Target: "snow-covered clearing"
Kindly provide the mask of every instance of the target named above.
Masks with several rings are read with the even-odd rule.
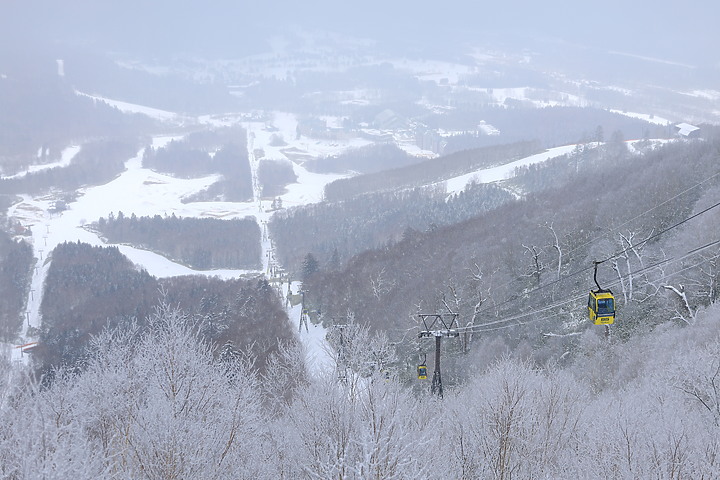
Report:
[[[9,176],[4,176],[0,175],[0,179],[10,179],[21,178],[29,174],[53,168],[64,167],[68,166],[80,150],[81,146],[68,146],[61,153],[60,160],[51,163],[39,165],[32,165],[25,171]]]
[[[464,90],[486,94],[493,103],[499,106],[507,106],[505,102],[512,101],[522,102],[526,104],[530,104],[536,108],[541,108],[559,106],[571,106],[584,107],[590,105],[587,100],[577,95],[563,92],[549,92],[528,87],[497,88],[491,87],[458,87],[459,90]]]
[[[400,70],[405,70],[414,73],[418,79],[426,81],[432,81],[440,85],[455,85],[463,78],[475,72],[475,67],[457,63],[437,61],[423,60],[396,59],[392,60],[392,64]]]
[[[526,157],[503,165],[479,170],[445,180],[447,196],[459,193],[465,189],[469,183],[489,183],[502,181],[513,177],[517,168],[544,162],[553,158],[572,153],[579,145],[573,144],[548,149],[544,152]],[[639,154],[642,148],[654,148],[665,143],[673,141],[672,139],[652,139],[644,140],[630,140],[625,142],[630,153]],[[582,145],[586,149],[599,147],[601,143],[594,142]]]
[[[141,114],[163,121],[178,121],[182,118],[176,113],[141,105],[116,100],[96,95],[87,94],[79,91],[75,91],[76,95],[88,97],[96,101],[103,102],[125,113],[136,113]]]
[[[306,354],[306,363],[310,371],[316,373],[330,372],[333,367],[333,363],[330,353],[330,347],[326,339],[327,330],[321,324],[311,324],[306,325],[300,322],[302,311],[302,303],[295,305],[288,305],[287,310],[290,323],[292,328],[296,330],[305,348]],[[301,282],[291,282],[291,288],[293,293],[299,292],[302,287]]]
[[[646,122],[664,126],[673,123],[668,119],[650,114],[646,114],[640,113],[623,111],[621,110],[611,109],[610,112],[619,114],[634,118],[640,119],[646,121]]]
[[[450,195],[459,193],[464,190],[469,183],[489,183],[496,182],[513,177],[516,168],[543,162],[556,157],[570,153],[576,148],[576,145],[567,145],[549,149],[544,152],[526,157],[500,166],[482,169],[452,178],[445,181],[447,194]]]
[[[704,90],[696,90],[681,92],[684,95],[696,97],[714,101],[720,100],[720,91],[716,90],[706,89]]]

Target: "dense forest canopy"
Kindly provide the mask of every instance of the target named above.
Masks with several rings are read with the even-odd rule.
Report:
[[[216,352],[181,311],[165,308],[148,319],[147,326],[110,330],[93,339],[83,372],[56,371],[54,384],[42,389],[26,377],[1,384],[8,394],[0,412],[0,474],[11,479],[39,474],[112,478],[143,475],[190,478],[291,478],[322,477],[402,479],[409,478],[545,478],[627,478],[646,477],[712,478],[717,472],[719,405],[713,382],[720,353],[720,313],[714,305],[690,327],[667,326],[648,335],[609,344],[589,333],[580,337],[578,361],[571,367],[539,369],[524,360],[507,358],[486,369],[474,368],[473,378],[460,388],[447,389],[443,399],[406,389],[393,377],[376,374],[338,384],[335,375],[307,376],[297,362],[298,351],[287,350],[271,357],[272,368],[264,376],[252,371],[243,357],[228,355],[217,361]],[[370,339],[361,335],[356,339],[364,344]]]
[[[325,187],[325,198],[329,201],[336,201],[345,200],[364,193],[389,190],[426,185],[431,183],[438,182],[462,174],[504,163],[540,152],[542,148],[535,142],[519,142],[513,144],[467,150],[427,160],[411,166],[392,168],[379,172],[337,180]]]
[[[276,291],[264,279],[255,279],[226,281],[198,276],[177,277],[159,280],[136,268],[116,247],[95,247],[79,243],[64,243],[52,252],[52,264],[46,280],[42,304],[44,321],[40,337],[40,345],[35,353],[38,363],[47,369],[63,365],[72,366],[82,359],[91,339],[107,328],[134,321],[143,324],[161,303],[182,307],[186,313],[196,319],[204,339],[217,347],[228,346],[235,351],[248,351],[258,356],[257,367],[263,367],[266,354],[277,350],[282,342],[293,342],[287,320]]]
[[[29,284],[33,253],[32,248],[26,241],[13,241],[8,233],[0,230],[0,339],[5,342],[14,340],[19,332],[21,324],[25,316],[24,310],[27,285]]]
[[[460,314],[462,324],[481,325],[522,315],[518,321],[499,322],[501,330],[483,335],[484,339],[497,337],[514,349],[528,341],[541,361],[563,354],[566,342],[553,343],[542,337],[543,332],[563,334],[585,329],[583,306],[588,290],[593,287],[591,262],[611,257],[600,270],[599,281],[616,291],[622,314],[615,333],[625,338],[666,321],[691,322],[696,309],[715,301],[718,271],[714,268],[720,250],[712,246],[681,262],[676,259],[712,240],[718,212],[711,211],[691,224],[653,237],[713,203],[718,187],[717,167],[718,149],[717,140],[670,144],[640,155],[618,154],[610,149],[576,154],[530,171],[513,181],[533,185],[535,192],[520,201],[507,203],[465,221],[404,236],[400,241],[358,254],[337,270],[323,268],[306,282],[306,298],[327,320],[345,317],[350,310],[356,319],[399,336],[415,324],[415,313],[449,308]],[[558,303],[549,315],[532,315],[533,311]],[[676,260],[650,270],[643,268],[670,259]],[[571,182],[557,186],[557,178],[572,178]],[[546,178],[546,187],[538,189],[538,179]],[[681,296],[672,287],[685,288]],[[574,302],[562,303],[576,296]]]
[[[108,219],[101,217],[95,225],[99,232],[112,243],[129,244],[159,252],[179,262],[200,270],[223,268],[246,269],[258,269],[261,265],[260,228],[255,219],[251,217],[229,220],[209,218],[179,218],[174,215],[163,217],[156,215],[152,217],[138,217],[134,214],[127,217],[120,211],[117,216],[111,214]]]

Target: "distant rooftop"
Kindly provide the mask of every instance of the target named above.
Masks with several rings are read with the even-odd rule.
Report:
[[[699,130],[699,127],[690,124],[684,123],[680,123],[674,126],[678,129],[678,134],[682,136],[688,137],[691,134],[696,131]]]

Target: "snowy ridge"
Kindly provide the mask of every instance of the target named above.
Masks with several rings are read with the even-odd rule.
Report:
[[[101,96],[84,93],[76,90],[75,93],[80,96],[88,97],[96,101],[99,101],[116,108],[125,113],[138,114],[142,114],[155,119],[163,121],[177,121],[181,120],[180,116],[176,113],[145,106],[107,98]]]
[[[565,155],[572,152],[578,145],[567,145],[549,149],[544,152],[526,157],[500,166],[483,169],[478,170],[449,179],[445,181],[447,193],[450,195],[459,193],[464,190],[469,183],[491,183],[501,181],[512,177],[517,168],[543,162],[549,159]]]

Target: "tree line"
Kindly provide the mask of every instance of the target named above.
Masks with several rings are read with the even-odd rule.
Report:
[[[134,214],[128,217],[119,211],[117,216],[111,213],[107,219],[101,217],[94,225],[103,236],[111,243],[126,243],[158,252],[172,259],[196,269],[213,269],[220,268],[243,269],[259,269],[261,264],[260,228],[253,217],[229,220],[209,218],[178,217],[174,215],[162,217],[159,215],[138,217]]]
[[[421,158],[409,154],[392,143],[379,143],[349,150],[336,155],[321,157],[305,162],[303,166],[311,171],[321,173],[337,173],[356,172],[362,174],[366,174],[395,168],[399,168],[421,162]]]
[[[287,185],[297,181],[297,176],[294,172],[293,166],[290,161],[284,160],[262,159],[258,165],[257,174],[257,179],[261,186],[261,195],[264,197],[275,197],[283,194]]]
[[[463,385],[447,389],[442,399],[428,393],[427,381],[414,390],[393,374],[354,371],[341,383],[333,372],[310,377],[305,373],[303,353],[291,347],[270,356],[271,368],[264,374],[254,371],[247,356],[223,356],[199,334],[198,325],[180,310],[163,306],[142,326],[135,324],[103,332],[93,339],[82,370],[55,370],[54,382],[44,387],[30,376],[2,377],[3,407],[0,411],[0,475],[10,479],[36,476],[94,478],[343,478],[347,479],[468,478],[713,478],[717,472],[719,404],[713,381],[720,353],[720,313],[716,306],[705,311],[698,323],[688,328],[672,326],[623,342],[607,342],[590,334],[581,336],[578,358],[569,364],[538,367],[520,357],[509,357],[483,369],[473,365],[471,377]],[[368,349],[350,350],[343,363],[357,365]],[[358,336],[359,344],[367,347],[368,337]]]
[[[19,333],[22,323],[25,319],[25,307],[29,293],[34,256],[31,245],[23,240],[17,241],[13,240],[7,232],[0,230],[0,338],[4,342],[13,342]]]
[[[52,262],[46,279],[41,307],[43,319],[38,346],[34,354],[37,366],[44,371],[64,365],[74,366],[83,360],[90,339],[107,328],[135,321],[142,324],[162,302],[181,307],[200,322],[203,338],[219,347],[226,345],[230,352],[252,351],[258,355],[257,368],[264,367],[264,355],[276,351],[281,343],[293,342],[285,313],[276,293],[265,280],[257,279],[223,280],[201,276],[191,276],[156,279],[143,270],[139,270],[115,247],[95,247],[78,242],[60,244],[52,251]]]
[[[154,122],[145,116],[138,114],[125,114],[103,102],[77,94],[74,86],[63,77],[58,76],[56,59],[52,54],[32,50],[3,49],[0,53],[4,76],[0,93],[0,103],[3,107],[0,113],[0,154],[6,171],[20,171],[35,162],[39,148],[46,148],[53,152],[59,152],[66,146],[82,139],[105,138],[112,131],[112,138],[136,138],[154,128]]]
[[[222,178],[205,190],[192,196],[184,201],[211,201],[218,200],[242,202],[253,198],[252,177],[247,151],[247,140],[245,131],[241,129],[235,133],[233,141],[225,144],[212,154],[205,149],[197,148],[198,139],[191,142],[181,141],[172,141],[166,146],[155,149],[146,147],[143,157],[143,166],[158,171],[186,178],[197,177],[214,173],[221,174]]]
[[[520,142],[512,144],[482,148],[464,151],[428,160],[412,165],[360,176],[337,180],[325,186],[325,200],[330,201],[336,201],[347,200],[355,196],[366,193],[412,187],[430,184],[480,169],[502,164],[540,152],[539,144],[535,142]]]
[[[86,142],[67,167],[56,167],[27,174],[21,177],[8,179],[0,179],[0,190],[8,194],[39,194],[44,193],[54,188],[66,191],[73,191],[83,186],[100,185],[108,182],[124,171],[127,159],[132,157],[137,151],[139,144],[138,139],[116,139]]]
[[[716,301],[720,250],[713,244],[719,218],[713,209],[687,225],[681,225],[660,236],[654,236],[712,205],[718,188],[717,162],[720,157],[717,140],[672,143],[636,156],[599,155],[592,150],[578,160],[570,157],[547,166],[572,181],[560,186],[554,184],[456,224],[415,232],[396,242],[363,252],[347,260],[340,269],[321,268],[305,281],[306,301],[328,324],[351,314],[396,339],[417,326],[417,312],[458,311],[462,325],[489,325],[478,341],[495,345],[490,351],[527,350],[541,363],[574,351],[576,335],[587,328],[586,294],[594,286],[592,262],[610,257],[599,269],[598,281],[615,292],[619,314],[612,332],[625,339],[665,322],[693,324],[698,309]],[[414,356],[424,347],[416,341],[405,353]],[[685,254],[707,244],[705,248],[686,259]],[[447,368],[461,368],[450,360]]]
[[[326,268],[337,269],[343,262],[364,251],[401,240],[418,232],[462,221],[498,206],[512,199],[512,194],[494,185],[484,184],[471,184],[463,191],[448,198],[444,184],[433,187],[425,187],[389,192],[381,192],[363,195],[340,202],[327,202],[290,209],[275,214],[268,223],[277,251],[278,258],[287,269],[298,272],[304,255],[313,253]]]

